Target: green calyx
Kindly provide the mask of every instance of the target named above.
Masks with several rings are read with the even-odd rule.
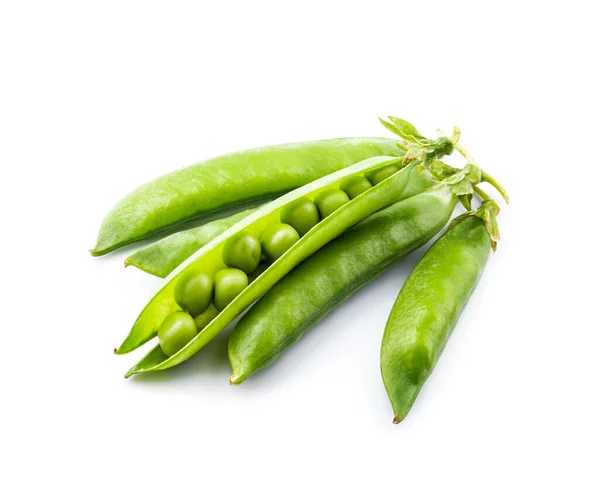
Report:
[[[486,230],[490,236],[492,243],[492,247],[493,251],[496,251],[497,245],[500,239],[500,234],[496,216],[500,213],[500,209],[496,202],[490,199],[484,200],[479,208],[475,210],[470,210],[453,220],[450,226],[450,228],[462,220],[467,217],[474,216],[479,218],[484,222]]]
[[[453,133],[450,137],[442,136],[435,140],[430,140],[425,137],[417,130],[415,126],[405,120],[392,116],[388,116],[389,122],[380,118],[380,122],[389,130],[403,139],[398,145],[402,149],[406,151],[404,162],[407,163],[414,161],[418,162],[428,169],[432,163],[444,156],[452,154],[460,137],[460,130],[456,128],[453,129]]]
[[[434,170],[428,169],[439,182],[433,189],[438,189],[442,187],[449,187],[453,194],[462,200],[464,198],[470,208],[471,197],[475,191],[475,185],[481,181],[481,171],[476,165],[468,164],[462,169],[453,168],[440,161],[436,161]]]

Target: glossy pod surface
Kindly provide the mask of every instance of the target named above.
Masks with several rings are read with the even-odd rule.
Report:
[[[417,265],[406,281],[392,309],[384,333],[381,351],[381,371],[385,387],[392,403],[395,423],[402,420],[410,410],[422,386],[434,368],[471,294],[477,285],[488,259],[491,248],[491,241],[483,221],[477,217],[465,217],[451,225],[447,232],[437,240]]]
[[[103,221],[92,256],[102,255],[118,248],[172,227],[179,223],[238,205],[281,195],[321,177],[373,156],[398,156],[401,152],[394,140],[377,138],[347,138],[280,145],[248,150],[214,158],[168,174],[139,187],[116,204]]]
[[[321,221],[261,273],[206,326],[196,337],[179,352],[167,358],[162,352],[153,350],[127,374],[164,369],[183,362],[200,349],[278,281],[302,261],[354,225],[397,200],[409,181],[411,168],[405,168],[338,209],[329,216]],[[280,222],[281,211],[289,204],[302,197],[312,199],[324,190],[338,188],[341,181],[349,176],[360,174],[392,162],[401,162],[401,158],[375,157],[334,173],[292,192],[264,206],[236,224],[190,257],[173,272],[139,316],[128,336],[116,352],[125,353],[135,349],[155,336],[157,328],[170,313],[179,309],[174,300],[174,289],[181,277],[190,269],[200,269],[211,277],[226,267],[222,257],[224,246],[230,238],[243,233],[259,238],[270,225]]]
[[[223,219],[217,220],[199,227],[176,233],[160,240],[140,250],[126,259],[126,265],[131,265],[156,276],[164,278],[196,251],[224,232],[256,209],[251,209]],[[298,199],[296,207],[287,211],[288,216],[281,215],[282,222],[292,225],[302,236],[319,222],[319,213],[315,203],[307,199]],[[424,191],[433,185],[433,180],[429,172],[412,169],[410,173],[410,180],[398,200],[411,197]],[[365,178],[361,176],[345,180],[339,187],[343,189],[350,184],[363,183],[359,193],[366,191],[371,186],[365,187],[364,182]],[[350,193],[352,200],[359,195],[353,187],[354,193]]]
[[[175,233],[153,243],[137,251],[125,260],[125,266],[132,265],[150,274],[163,278],[167,276],[180,264],[196,251],[224,232],[236,223],[252,213],[255,209],[249,209],[225,218],[216,220],[195,228]]]
[[[230,338],[228,352],[233,371],[231,383],[239,383],[253,373],[271,363],[288,347],[294,343],[313,325],[334,307],[393,263],[430,240],[447,222],[452,212],[456,198],[446,187],[432,192],[426,192],[395,204],[373,215],[359,224],[306,260],[277,284],[245,314],[235,328]]]

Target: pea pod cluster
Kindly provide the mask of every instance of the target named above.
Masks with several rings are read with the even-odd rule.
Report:
[[[274,362],[293,344],[331,310],[403,257],[427,243],[446,226],[458,203],[468,211],[455,219],[419,262],[403,286],[386,323],[381,349],[381,375],[394,410],[394,423],[404,419],[439,358],[499,239],[496,217],[500,209],[479,183],[489,182],[508,203],[507,191],[490,175],[482,170],[459,142],[460,130],[428,140],[411,123],[391,116],[382,122],[398,139],[340,139],[267,147],[224,156],[167,175],[143,186],[121,201],[104,219],[93,255],[99,255],[171,228],[180,230],[130,255],[124,263],[165,279],[114,353],[127,354],[154,339],[155,345],[125,376],[167,369],[186,361],[239,317],[229,339],[228,354],[232,369],[230,383],[237,384]],[[187,221],[221,211],[245,210],[187,230]],[[467,161],[463,168],[449,166],[441,159],[457,150]],[[473,200],[482,199],[480,208],[472,210]]]
[[[158,335],[160,343],[129,371],[128,375],[143,372],[161,370],[183,362],[199,350],[285,275],[305,259],[349,228],[397,200],[409,182],[411,165],[399,169],[403,158],[375,157],[329,175],[283,196],[253,212],[197,251],[174,270],[142,312],[125,340],[115,352],[124,354],[131,351]],[[264,256],[269,265],[249,283]],[[211,306],[218,312],[213,318],[202,316]],[[199,316],[203,324],[195,325],[194,317]]]

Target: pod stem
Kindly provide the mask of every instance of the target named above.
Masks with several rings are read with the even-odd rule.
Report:
[[[505,189],[501,186],[499,182],[489,174],[483,170],[481,170],[481,177],[482,181],[489,183],[498,191],[506,203],[509,204],[509,196]],[[453,147],[466,159],[468,163],[476,164],[476,162],[472,155],[458,142]]]
[[[493,200],[490,196],[479,187],[475,185],[473,187],[474,190],[481,199],[485,201],[486,200]]]

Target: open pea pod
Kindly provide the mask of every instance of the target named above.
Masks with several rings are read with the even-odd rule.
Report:
[[[305,259],[348,229],[381,209],[390,205],[398,200],[409,181],[411,166],[405,167],[386,178],[379,173],[391,165],[401,166],[403,158],[375,157],[360,162],[345,169],[331,174],[293,191],[262,207],[237,223],[197,251],[173,271],[139,316],[124,342],[115,352],[121,354],[132,351],[157,335],[158,328],[167,316],[179,308],[175,301],[175,286],[179,278],[190,269],[200,270],[212,279],[218,271],[227,267],[222,258],[224,245],[228,239],[239,233],[247,233],[258,238],[269,226],[279,223],[281,210],[287,205],[301,198],[312,200],[326,190],[339,190],[342,182],[351,177],[360,175],[379,176],[382,180],[340,207],[320,221],[267,268],[205,326],[185,346],[170,356],[165,355],[158,345],[125,375],[165,369],[181,363],[189,358],[204,346],[279,280]]]

